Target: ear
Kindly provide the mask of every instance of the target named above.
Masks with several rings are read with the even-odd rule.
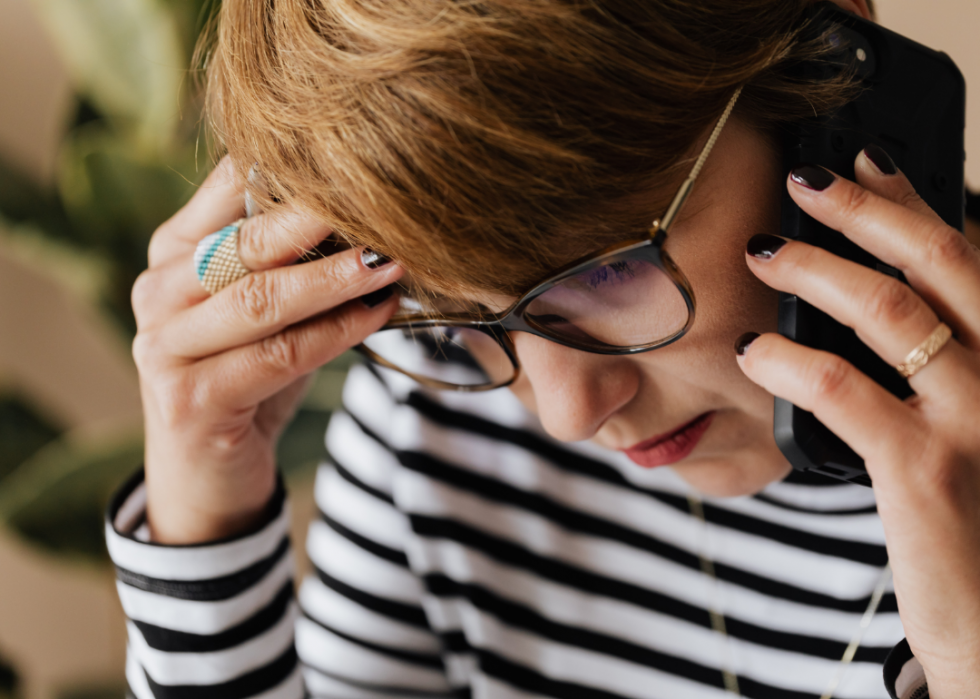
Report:
[[[874,15],[869,0],[830,0],[836,5],[847,11],[851,12],[867,20],[874,20]]]

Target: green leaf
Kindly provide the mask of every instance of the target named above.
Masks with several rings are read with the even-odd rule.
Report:
[[[190,55],[194,48],[199,35],[208,21],[220,8],[220,0],[162,0],[171,9],[178,23],[181,34],[184,38],[184,45]]]
[[[132,125],[136,143],[141,152],[164,153],[171,143],[180,114],[179,105],[182,84],[186,76],[187,62],[173,13],[159,0],[33,0],[38,13],[62,56],[78,92],[83,93],[104,115]]]
[[[98,562],[106,562],[103,528],[103,511],[112,493],[141,464],[143,456],[142,435],[126,432],[112,436],[82,437],[69,433],[53,441],[23,463],[4,480],[0,493],[0,520],[21,536],[50,551]]]
[[[22,463],[59,435],[60,430],[39,414],[26,402],[16,395],[0,395],[0,443],[3,447],[0,451],[0,481]]]
[[[35,183],[14,165],[0,157],[0,214],[14,222],[28,221],[50,233],[65,235],[70,228],[70,224],[53,187],[43,188]]]
[[[331,413],[324,411],[301,408],[287,427],[277,446],[277,465],[287,479],[291,479],[313,472],[316,468],[327,456],[324,440],[325,430]]]
[[[65,237],[51,236],[38,227],[26,223],[14,224],[7,221],[0,214],[0,241],[4,256],[39,274],[55,280],[75,297],[88,303],[97,305],[108,299],[112,292],[110,282],[114,268],[114,263],[103,254],[84,248]]]
[[[114,264],[111,285],[110,307],[130,330],[134,328],[129,300],[132,284],[146,266],[146,250],[153,232],[188,200],[206,173],[195,169],[192,150],[188,148],[170,156],[168,161],[142,159],[134,154],[125,141],[101,124],[94,122],[75,130],[62,149],[58,183],[62,200],[70,218],[76,241],[111,259]]]
[[[82,234],[92,245],[110,246],[122,239],[138,239],[143,246],[154,230],[186,202],[206,173],[197,171],[188,154],[181,158],[173,155],[166,161],[138,158],[124,140],[95,122],[75,131],[63,147],[59,172],[59,186],[61,197],[72,219],[83,229]]]
[[[301,478],[312,474],[318,464],[327,457],[324,439],[327,424],[333,411],[341,407],[342,390],[349,368],[362,360],[361,355],[349,350],[318,370],[298,412],[286,429],[278,444],[277,463],[287,479]]]
[[[329,412],[339,408],[341,404],[342,391],[348,370],[355,364],[363,361],[362,356],[353,350],[349,350],[319,369],[312,385],[305,396],[303,403],[304,408]]]

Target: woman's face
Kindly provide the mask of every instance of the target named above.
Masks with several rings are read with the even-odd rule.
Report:
[[[755,233],[778,233],[780,199],[783,185],[778,154],[765,137],[733,118],[724,128],[665,247],[692,284],[698,305],[694,326],[680,341],[652,352],[626,357],[595,355],[574,350],[526,333],[513,333],[523,372],[510,389],[535,413],[551,436],[563,441],[591,440],[606,449],[629,450],[628,455],[642,465],[671,464],[678,474],[703,493],[724,496],[753,493],[788,473],[790,466],[776,446],[772,434],[773,397],[746,378],[736,364],[734,342],[745,331],[766,332],[776,329],[777,293],[750,274],[745,261],[745,244]],[[651,446],[650,440],[673,433],[701,416],[706,417],[675,437]],[[663,212],[650,211],[651,220]]]

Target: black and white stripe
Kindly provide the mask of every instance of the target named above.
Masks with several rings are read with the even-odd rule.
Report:
[[[120,595],[131,620],[129,678],[136,697],[304,696],[367,699],[426,697],[637,699],[705,699],[726,697],[721,669],[730,663],[745,697],[790,699],[819,696],[835,673],[886,561],[883,534],[870,489],[795,475],[753,497],[705,500],[706,524],[689,515],[686,485],[668,469],[646,470],[590,444],[562,445],[550,440],[507,390],[477,396],[425,394],[404,377],[361,365],[353,370],[344,393],[346,410],[333,416],[326,440],[334,463],[321,466],[314,494],[320,515],[311,525],[306,546],[315,571],[299,587],[298,608],[291,595],[291,559],[285,545],[287,509],[280,503],[267,526],[247,537],[200,547],[160,547],[120,533],[140,520],[139,485],[132,486],[116,504],[118,527],[109,529],[110,549],[118,569]],[[894,595],[889,590],[835,696],[844,699],[883,698],[882,663],[903,634]],[[727,639],[713,630],[708,610],[715,605],[726,614]],[[716,580],[702,574],[699,553],[714,560]]]
[[[166,547],[142,541],[127,533],[143,518],[133,515],[145,498],[141,477],[126,485],[111,507],[106,540],[117,571],[117,590],[129,620],[127,678],[131,693],[138,699],[236,699],[249,696],[282,699],[305,696],[294,644],[294,629],[299,613],[292,594],[294,561],[288,543],[289,512],[281,489],[270,506],[267,524],[259,532],[204,547]]]

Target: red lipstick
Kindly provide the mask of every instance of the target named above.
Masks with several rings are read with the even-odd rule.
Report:
[[[712,411],[702,415],[670,432],[650,439],[623,450],[626,455],[636,464],[648,468],[652,468],[676,463],[687,457],[695,448],[710,425],[716,412]]]

